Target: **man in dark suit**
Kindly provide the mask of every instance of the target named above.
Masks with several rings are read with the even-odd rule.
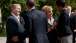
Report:
[[[74,10],[75,18],[75,23],[74,28],[75,26],[74,30],[75,36],[76,38],[76,10]]]
[[[69,14],[70,20],[70,27],[73,33],[73,43],[75,43],[75,40],[74,33],[75,35],[74,31],[76,28],[76,17],[75,19],[76,15],[71,12],[72,9],[71,6],[67,6],[67,10]]]
[[[11,15],[7,18],[6,25],[7,38],[7,42],[5,43],[25,43],[25,40],[21,40],[17,41],[17,42],[12,40],[12,39],[15,35],[17,37],[21,35],[22,35],[22,34],[24,31],[24,21],[22,17],[20,16],[21,8],[20,4],[13,4],[11,8]]]
[[[27,0],[26,3],[28,11],[27,15],[26,13],[24,17],[25,21],[25,29],[26,29],[24,33],[23,32],[23,36],[22,34],[20,38],[19,36],[20,40],[22,38],[23,39],[27,36],[29,35],[29,43],[49,43],[47,36],[47,29],[48,31],[47,22],[46,14],[41,11],[35,9],[35,5],[36,5],[34,1],[35,0]],[[14,38],[13,37],[13,39],[14,39]]]
[[[61,13],[58,20],[57,28],[60,41],[60,43],[72,43],[72,32],[70,28],[70,21],[68,12],[64,9],[65,5],[65,0],[57,0],[56,2],[56,6],[58,11],[61,12]]]
[[[76,13],[75,16],[75,20],[74,24],[75,22],[74,27],[74,33],[73,36],[74,34],[73,38],[74,37],[73,41],[76,42],[75,40],[76,36]]]

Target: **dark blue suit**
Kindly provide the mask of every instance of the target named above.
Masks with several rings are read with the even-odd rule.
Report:
[[[74,33],[74,29],[76,29],[76,15],[71,13],[70,20],[70,26],[73,33],[73,43],[75,43],[75,41],[76,33]]]
[[[70,20],[68,12],[64,9],[61,13],[59,18],[58,21],[57,28],[59,37],[63,37],[66,36],[74,34],[72,32],[72,31],[70,27]]]
[[[25,43],[25,40],[19,40],[18,42],[14,42],[11,40],[13,36],[18,36],[22,35],[22,34],[24,31],[24,21],[22,17],[20,17],[20,22],[12,15],[8,17],[6,22],[6,26],[7,38],[7,42],[5,43]]]
[[[76,30],[76,15],[72,13],[71,12],[70,19],[70,26],[73,33],[75,28]]]
[[[47,29],[48,31],[47,23],[47,19],[45,13],[42,12],[35,9],[32,9],[31,11],[27,13],[24,17],[25,23],[25,28],[26,30],[22,36],[23,38],[28,35],[29,35],[29,43],[49,43],[47,36]]]

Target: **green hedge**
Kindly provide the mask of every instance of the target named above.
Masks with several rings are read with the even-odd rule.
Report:
[[[4,27],[0,27],[0,37],[2,37],[6,36],[6,29]]]

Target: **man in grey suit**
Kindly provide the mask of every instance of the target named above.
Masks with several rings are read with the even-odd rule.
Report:
[[[43,12],[36,9],[35,10],[35,5],[36,5],[34,1],[35,0],[27,0],[26,3],[28,11],[28,13],[24,15],[25,25],[25,29],[26,29],[23,34],[23,36],[22,34],[19,38],[18,36],[19,40],[23,39],[21,40],[25,39],[25,37],[29,35],[29,43],[49,43],[47,36],[47,32],[48,28],[47,25],[47,21],[46,14]],[[13,37],[13,39],[14,39],[14,38]]]
[[[22,35],[22,34],[24,31],[24,21],[22,17],[20,16],[21,8],[20,4],[13,4],[11,7],[11,15],[7,18],[6,25],[7,38],[7,42],[5,43],[25,43],[25,40],[21,40],[17,41],[17,42],[12,40],[12,39],[15,35],[17,37],[21,35]]]

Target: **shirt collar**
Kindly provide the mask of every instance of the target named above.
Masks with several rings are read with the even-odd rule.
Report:
[[[15,14],[12,14],[14,17],[18,19],[20,17],[15,15]]]
[[[51,25],[53,25],[54,19],[55,18],[51,17],[51,21],[49,21],[47,22]]]
[[[35,9],[35,7],[34,7],[29,10],[31,11],[33,9]]]

